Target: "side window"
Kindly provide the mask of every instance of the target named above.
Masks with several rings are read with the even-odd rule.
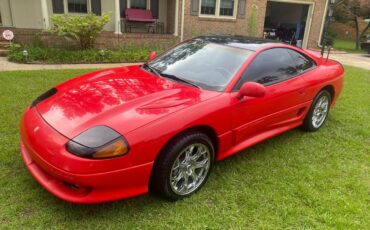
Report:
[[[296,68],[299,72],[303,72],[315,66],[315,65],[314,61],[307,57],[303,55],[296,51],[292,50],[288,50],[289,54],[290,53],[296,64]]]
[[[297,75],[296,65],[294,61],[291,56],[285,48],[274,48],[265,51],[258,55],[247,68],[240,79],[235,88],[235,90],[239,90],[243,83],[248,82],[256,82],[262,84],[266,86],[274,84],[288,79],[293,77]]]

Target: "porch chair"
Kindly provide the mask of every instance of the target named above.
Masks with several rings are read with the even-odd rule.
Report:
[[[129,8],[125,10],[124,30],[126,32],[131,32],[132,28],[134,28],[135,24],[139,23],[143,23],[147,25],[148,30],[148,34],[150,32],[155,33],[156,31],[156,20],[153,16],[151,11],[150,10],[142,9],[133,9]]]

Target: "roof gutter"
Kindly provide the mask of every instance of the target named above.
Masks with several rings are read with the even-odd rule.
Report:
[[[178,37],[177,36],[179,35],[178,31],[179,23],[178,24],[179,18],[179,0],[176,0],[175,3],[175,21],[174,32],[174,36]]]
[[[182,0],[182,15],[181,30],[180,41],[182,42],[184,39],[184,22],[185,18],[184,20],[185,14],[185,1],[187,0]]]

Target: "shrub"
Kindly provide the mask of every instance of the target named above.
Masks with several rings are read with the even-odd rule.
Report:
[[[81,49],[84,50],[93,48],[94,43],[97,37],[102,31],[104,26],[108,23],[110,19],[110,15],[106,13],[102,14],[102,16],[97,16],[91,13],[84,16],[58,15],[55,15],[51,17],[54,27],[49,30],[53,34],[77,41],[79,44]]]

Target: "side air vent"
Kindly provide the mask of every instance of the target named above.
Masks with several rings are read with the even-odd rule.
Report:
[[[57,89],[55,88],[53,88],[49,90],[38,97],[32,102],[31,107],[31,108],[35,106],[44,100],[52,96],[57,93]]]

